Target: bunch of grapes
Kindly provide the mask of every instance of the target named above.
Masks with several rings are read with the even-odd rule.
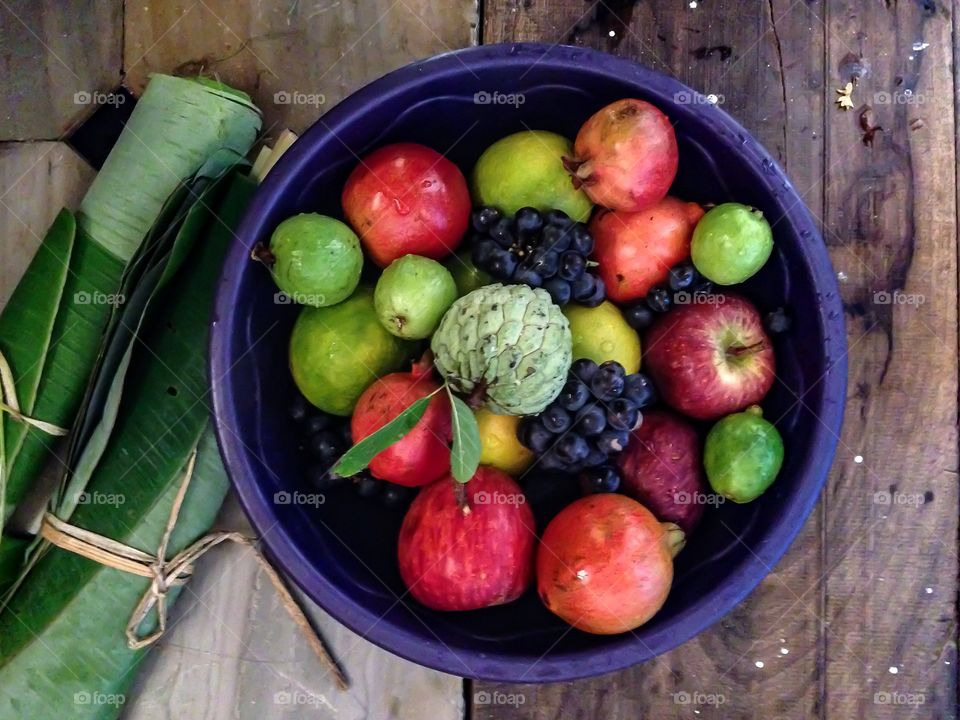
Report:
[[[527,285],[546,290],[557,305],[563,306],[572,301],[590,307],[598,306],[606,297],[605,286],[600,278],[588,270],[587,257],[594,249],[594,240],[586,225],[576,222],[559,209],[542,213],[531,207],[520,208],[513,218],[504,216],[494,207],[482,207],[472,212],[471,221],[475,232],[471,239],[472,259],[476,266],[501,282]]]
[[[697,272],[691,261],[686,261],[676,265],[669,270],[667,282],[653,286],[648,292],[646,297],[632,304],[624,310],[624,316],[628,323],[637,330],[643,330],[651,325],[656,314],[665,313],[677,304],[685,304],[691,302],[694,296],[710,293],[713,289],[713,284]]]
[[[521,443],[540,456],[538,467],[543,470],[550,470],[573,474],[583,471],[581,483],[587,491],[613,491],[619,483],[619,476],[608,465],[609,458],[626,448],[630,433],[642,423],[641,410],[655,402],[655,391],[649,378],[642,373],[626,374],[622,365],[614,360],[598,365],[588,358],[573,362],[567,381],[557,399],[538,415],[523,419],[518,428],[518,438]]]
[[[311,486],[321,491],[329,491],[347,484],[361,497],[377,499],[386,506],[400,506],[412,500],[413,489],[376,479],[366,471],[350,478],[343,478],[332,474],[331,470],[337,461],[352,444],[352,439],[349,419],[322,412],[311,405],[303,396],[298,394],[292,401],[289,411],[290,417],[297,423],[301,439],[301,448],[307,456],[306,479]]]

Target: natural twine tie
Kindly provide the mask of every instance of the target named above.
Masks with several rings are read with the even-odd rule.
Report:
[[[51,544],[111,568],[150,579],[151,583],[131,615],[125,631],[129,647],[134,650],[145,648],[160,639],[166,631],[167,615],[167,594],[170,589],[184,585],[192,576],[195,562],[210,549],[226,541],[244,545],[252,550],[255,558],[274,586],[285,609],[300,629],[326,669],[332,674],[339,690],[347,690],[349,685],[342,671],[330,654],[282,578],[258,550],[256,540],[236,532],[216,532],[205,535],[170,559],[166,559],[169,541],[177,522],[186,493],[192,478],[197,454],[194,449],[175,497],[159,547],[154,555],[68,523],[48,511],[43,518],[40,535]],[[65,436],[68,430],[23,414],[18,401],[12,371],[4,355],[0,351],[0,412],[53,436]],[[139,626],[155,608],[158,620],[156,629],[146,637],[139,634]],[[0,458],[0,481],[3,477],[5,459]],[[0,483],[0,509],[3,505],[3,482]]]
[[[179,487],[160,544],[154,556],[111,539],[67,523],[48,512],[44,516],[40,534],[45,540],[58,547],[112,568],[151,579],[151,584],[132,613],[126,628],[126,635],[129,647],[136,650],[152,644],[165,634],[167,619],[167,594],[170,589],[184,585],[192,576],[195,562],[210,549],[226,541],[237,543],[248,547],[276,590],[285,609],[303,633],[312,648],[341,690],[349,689],[348,682],[282,578],[258,550],[256,540],[236,532],[215,532],[205,535],[170,559],[166,559],[168,544],[193,474],[196,458],[195,450],[189,460],[181,483]],[[139,634],[139,626],[155,608],[158,620],[157,628],[146,637]]]

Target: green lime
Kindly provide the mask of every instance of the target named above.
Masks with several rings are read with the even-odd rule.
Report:
[[[309,402],[324,411],[343,416],[349,416],[362,392],[379,377],[400,368],[416,346],[387,332],[376,316],[371,288],[361,287],[348,299],[334,306],[322,308],[304,307],[294,326],[290,342],[289,358],[291,371],[296,385]]]
[[[572,339],[572,356],[574,360],[588,358],[599,364],[609,360],[619,362],[628,375],[639,371],[641,360],[641,344],[639,334],[629,326],[617,306],[607,300],[593,308],[569,303],[562,309],[569,322]]]
[[[363,263],[363,255],[358,237],[347,225],[331,217],[310,213],[297,215],[285,220],[278,225],[270,240],[269,253],[272,257],[271,272],[279,289],[295,302],[315,307],[323,307],[337,304],[351,295],[358,284]]]
[[[452,275],[457,287],[458,297],[462,297],[472,291],[494,282],[490,275],[477,267],[472,261],[470,251],[460,251],[446,261],[445,265]]]
[[[738,503],[750,502],[767,490],[777,476],[783,462],[784,448],[780,434],[774,426],[762,417],[759,406],[752,406],[745,411],[729,415],[718,421],[708,433],[704,448],[704,464],[709,483],[714,491]]]
[[[456,283],[450,272],[442,265],[434,260],[416,255],[405,255],[393,261],[383,272],[376,286],[374,300],[377,315],[386,329],[396,336],[408,339],[421,339],[429,337],[435,330],[443,315],[458,296]]]
[[[719,285],[733,285],[744,281],[760,270],[770,256],[773,246],[773,239],[771,227],[760,210],[737,203],[725,203],[712,208],[700,219],[692,234],[691,256],[696,269],[706,278]]]
[[[541,211],[560,209],[576,220],[584,222],[589,218],[593,203],[583,191],[574,187],[571,177],[563,165],[563,157],[571,157],[574,153],[572,143],[562,136],[551,132],[528,130],[510,135],[494,143],[485,150],[475,165],[471,177],[471,188],[475,205],[488,205],[496,207],[506,214],[513,215],[522,207],[533,207]]]

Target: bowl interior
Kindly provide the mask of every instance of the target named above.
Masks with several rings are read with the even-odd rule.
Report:
[[[545,681],[595,674],[637,662],[676,646],[726,613],[766,574],[795,535],[815,501],[832,456],[843,400],[843,327],[833,276],[821,241],[799,197],[763,149],[724,113],[675,81],[625,61],[577,49],[513,46],[480,48],[441,57],[383,78],[329,112],[293,147],[260,190],[226,264],[214,330],[212,368],[218,429],[228,469],[246,507],[273,556],[313,598],[353,629],[394,652],[454,674],[504,680]],[[402,516],[344,492],[328,493],[324,505],[274,504],[274,494],[283,490],[307,492],[294,429],[284,410],[295,391],[287,367],[287,342],[298,308],[273,302],[275,289],[267,273],[247,259],[248,249],[290,214],[312,211],[343,217],[338,198],[347,175],[367,151],[394,141],[415,141],[435,148],[468,173],[484,148],[500,137],[525,128],[552,130],[572,138],[583,121],[604,104],[623,97],[639,97],[657,104],[674,121],[680,146],[680,170],[672,194],[702,202],[736,201],[760,207],[774,226],[774,257],[742,290],[764,312],[782,305],[795,311],[793,329],[775,339],[778,381],[764,403],[765,417],[775,421],[786,441],[786,461],[776,484],[756,502],[741,507],[728,502],[710,511],[677,560],[675,582],[664,609],[635,633],[597,637],[573,630],[545,610],[533,592],[512,605],[469,613],[443,614],[424,609],[406,595],[396,565],[396,539]],[[522,93],[522,103],[475,103],[475,92]]]

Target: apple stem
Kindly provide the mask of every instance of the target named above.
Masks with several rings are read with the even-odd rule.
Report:
[[[456,501],[458,506],[464,515],[469,515],[471,512],[464,484],[459,482],[454,481],[454,492]]]
[[[732,346],[727,349],[727,354],[736,358],[754,354],[762,350],[765,346],[765,342],[762,340],[748,346]]]

